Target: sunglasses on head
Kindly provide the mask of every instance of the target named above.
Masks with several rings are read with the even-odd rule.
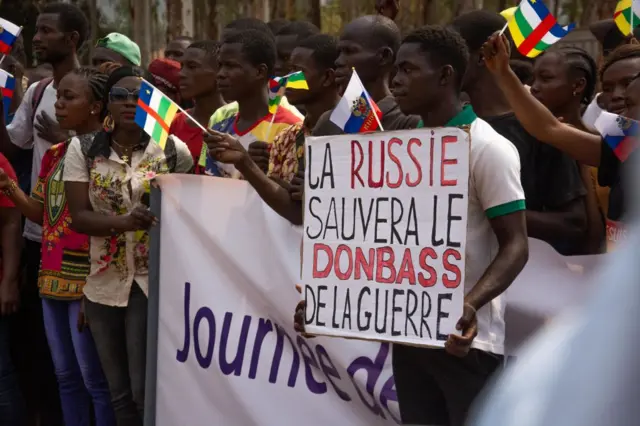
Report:
[[[120,87],[115,87],[110,90],[109,96],[109,100],[112,102],[125,102],[128,100],[135,102],[137,102],[139,97],[140,91],[141,90],[137,89],[130,91],[128,89]]]

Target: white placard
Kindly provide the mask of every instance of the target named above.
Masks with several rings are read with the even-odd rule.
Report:
[[[305,322],[308,333],[442,347],[461,316],[464,296],[465,252],[468,201],[469,141],[467,133],[457,128],[430,129],[310,138],[306,142],[307,156],[302,281],[307,308]]]
[[[399,415],[390,344],[324,337],[305,339],[293,330],[293,313],[299,298],[294,286],[299,283],[301,230],[288,224],[263,203],[247,182],[199,176],[162,176],[158,180],[162,190],[160,300],[157,361],[156,426],[208,426],[213,425],[236,426],[323,426],[327,425],[384,426],[399,424]],[[601,257],[562,258],[547,244],[531,241],[528,265],[508,293],[508,308],[513,306],[521,317],[519,321],[507,321],[507,347],[513,347],[509,337],[513,333],[519,340],[536,330],[530,321],[555,315],[558,310],[580,300],[587,289],[584,273]],[[576,268],[576,261],[585,268]]]

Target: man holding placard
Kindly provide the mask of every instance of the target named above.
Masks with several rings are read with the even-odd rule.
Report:
[[[393,362],[395,383],[403,424],[463,426],[471,404],[503,360],[505,291],[523,268],[528,257],[524,196],[520,180],[520,164],[516,148],[460,102],[460,88],[470,54],[463,39],[454,30],[426,26],[406,36],[397,54],[393,93],[403,113],[421,115],[421,126],[429,129],[400,132],[311,139],[307,142],[303,276],[305,304],[296,313],[296,329],[307,333],[394,342]]]

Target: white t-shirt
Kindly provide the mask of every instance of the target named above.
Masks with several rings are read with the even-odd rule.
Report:
[[[589,127],[595,127],[595,123],[598,117],[599,117],[603,110],[597,103],[599,95],[601,94],[597,94],[588,106],[585,111],[582,118],[584,124]]]
[[[520,158],[517,150],[511,142],[499,134],[485,121],[477,117],[470,106],[466,106],[462,112],[448,123],[447,126],[462,126],[470,123],[470,160],[469,195],[466,248],[465,293],[469,292],[477,283],[493,261],[498,251],[499,245],[490,223],[490,219],[519,211],[525,210],[525,198],[520,178]],[[506,295],[502,294],[478,311],[478,334],[471,346],[478,349],[498,354],[504,354],[505,323],[504,316],[506,304]]]
[[[31,188],[35,187],[40,172],[42,159],[47,151],[53,144],[39,137],[34,127],[34,123],[31,117],[36,117],[44,111],[55,121],[55,110],[54,105],[57,99],[57,90],[53,87],[53,80],[44,90],[41,101],[36,110],[36,115],[32,111],[32,101],[37,83],[32,84],[28,89],[18,109],[15,114],[12,122],[7,126],[7,130],[13,144],[22,149],[29,149],[33,148],[33,153],[31,183]],[[24,236],[28,239],[35,242],[40,242],[42,235],[42,229],[39,225],[27,220],[25,225]]]

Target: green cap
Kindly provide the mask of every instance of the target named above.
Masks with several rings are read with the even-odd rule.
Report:
[[[139,46],[126,36],[120,33],[114,32],[103,38],[98,40],[96,46],[99,47],[103,47],[118,53],[135,65],[140,67],[141,63],[141,55]]]

